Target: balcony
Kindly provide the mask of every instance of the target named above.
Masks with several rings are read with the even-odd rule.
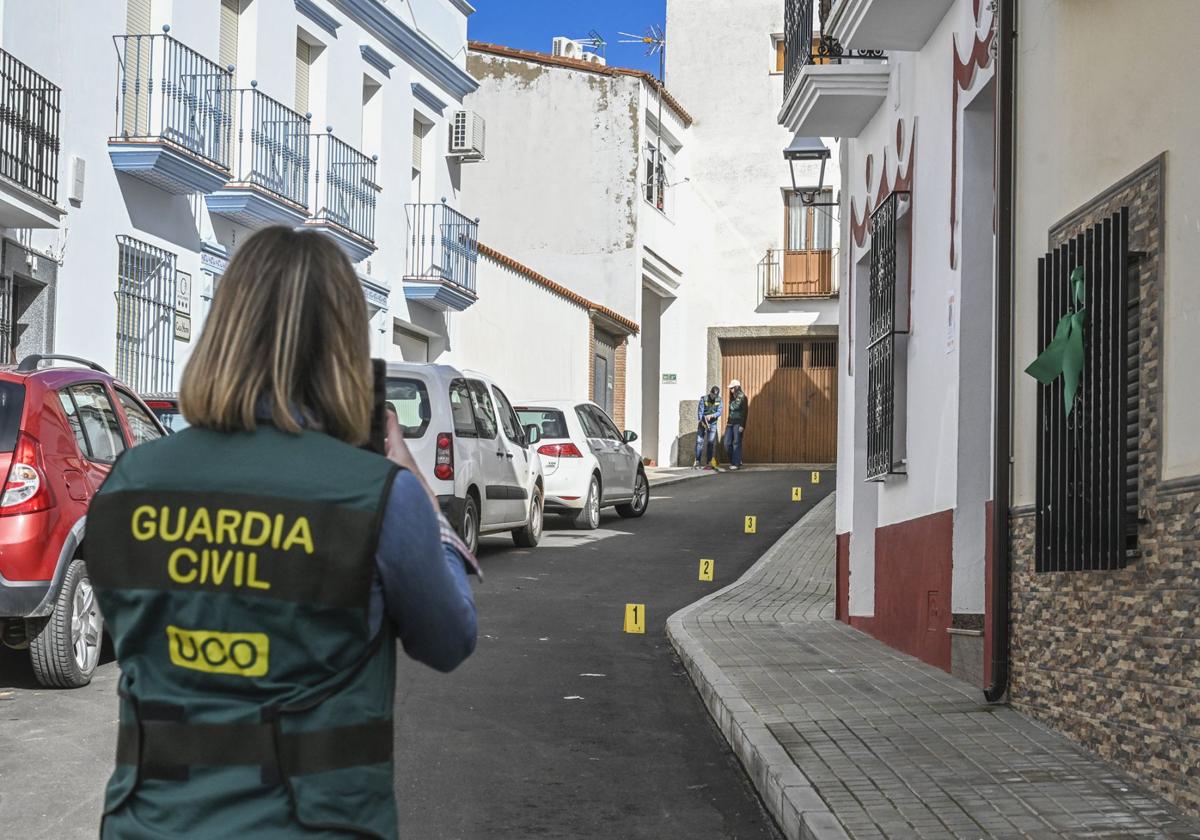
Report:
[[[107,143],[114,168],[173,194],[210,193],[222,187],[230,178],[231,133],[233,118],[232,73],[170,36],[165,26],[162,34],[113,36],[118,55],[118,87],[115,131]]]
[[[376,182],[376,162],[332,134],[332,127],[327,127],[324,135],[311,135],[312,174],[310,187],[312,216],[306,224],[329,235],[341,245],[353,262],[361,261],[375,252],[374,232],[377,198],[380,188]]]
[[[825,29],[844,47],[852,49],[877,49],[901,51],[918,51],[924,46],[953,4],[954,0],[839,0],[833,7]]]
[[[780,301],[829,298],[837,295],[832,268],[832,250],[794,251],[774,249],[768,251],[758,266],[760,291],[762,299],[768,301]]]
[[[405,297],[439,310],[463,311],[477,300],[475,281],[478,252],[478,221],[469,219],[448,206],[444,201],[439,204],[406,204],[409,233],[407,265],[403,280]]]
[[[59,88],[5,51],[0,50],[0,227],[19,228],[56,228],[65,212],[57,207],[60,107],[61,92]]]
[[[786,23],[785,95],[779,122],[794,132],[809,136],[857,137],[886,99],[889,87],[890,67],[886,62],[886,53],[877,49],[847,49],[833,36],[815,27],[814,4],[819,0],[786,0]],[[829,20],[832,0],[820,0],[821,21]]]
[[[310,174],[310,118],[292,110],[258,90],[255,82],[251,82],[252,88],[234,91],[237,103],[232,158],[232,180],[205,198],[209,212],[250,228],[256,228],[272,224],[299,225],[307,221]]]

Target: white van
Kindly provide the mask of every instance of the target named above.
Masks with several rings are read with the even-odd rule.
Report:
[[[388,363],[387,400],[394,407],[407,444],[446,515],[468,547],[476,551],[480,535],[510,531],[517,546],[534,547],[540,541],[543,525],[544,485],[541,460],[535,446],[540,437],[540,428],[522,426],[506,394],[485,375],[444,365]]]

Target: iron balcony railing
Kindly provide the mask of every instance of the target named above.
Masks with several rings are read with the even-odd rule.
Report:
[[[313,220],[335,225],[365,241],[374,242],[377,195],[380,189],[376,181],[377,162],[333,135],[331,127],[327,127],[325,134],[311,135]]]
[[[131,140],[166,140],[222,169],[229,169],[233,110],[232,73],[169,35],[169,27],[164,25],[162,34],[114,35],[118,58],[118,84],[115,137]]]
[[[59,88],[5,51],[0,50],[0,176],[54,203],[57,199],[61,92]]]
[[[439,204],[406,204],[409,233],[406,279],[428,281],[448,282],[474,293],[478,252],[478,220],[472,220],[451,208],[444,201]]]
[[[793,251],[770,249],[757,265],[761,298],[769,300],[778,300],[831,297],[837,294],[838,288],[832,269],[832,250]]]
[[[846,50],[835,38],[824,33],[824,27],[830,16],[834,0],[785,0],[785,60],[784,93],[786,98],[806,65],[840,64],[852,60],[886,60],[886,52],[877,50]],[[816,25],[816,14],[819,10],[821,26]]]
[[[252,88],[236,90],[238,103],[234,149],[233,176],[235,182],[257,186],[299,206],[307,208],[309,194],[311,121],[309,116],[300,114],[258,90],[256,82],[251,81]]]

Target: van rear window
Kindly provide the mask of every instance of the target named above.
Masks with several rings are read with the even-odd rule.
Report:
[[[22,384],[0,381],[0,452],[12,452],[15,448],[17,436],[19,432],[25,394],[25,388]]]
[[[428,428],[431,418],[431,407],[426,386],[420,380],[408,378],[388,378],[386,388],[386,398],[388,405],[395,410],[398,422],[405,438],[410,439],[422,438]]]

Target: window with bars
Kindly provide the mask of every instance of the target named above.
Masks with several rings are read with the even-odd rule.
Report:
[[[870,261],[869,289],[867,431],[867,455],[866,480],[880,480],[905,472],[907,348],[908,312],[909,220],[910,195],[906,192],[894,192],[873,212],[870,224],[872,241]]]
[[[1044,348],[1054,339],[1059,321],[1074,308],[1070,274],[1083,267],[1085,307],[1082,366],[1078,386],[1069,414],[1065,409],[1062,376],[1038,390],[1036,497],[1036,571],[1041,572],[1123,569],[1137,546],[1138,512],[1139,356],[1140,313],[1135,254],[1130,253],[1128,208],[1122,208],[1045,255],[1038,264],[1039,317],[1039,348]]]
[[[777,342],[777,365],[781,368],[804,368],[804,352],[805,344],[802,342]]]
[[[175,302],[176,296],[176,255],[162,249],[128,236],[118,236],[118,284],[117,293],[116,376],[140,393],[172,391],[174,387]]]
[[[832,341],[826,342],[816,342],[811,344],[810,353],[810,367],[815,368],[834,368],[837,364],[837,343]]]

